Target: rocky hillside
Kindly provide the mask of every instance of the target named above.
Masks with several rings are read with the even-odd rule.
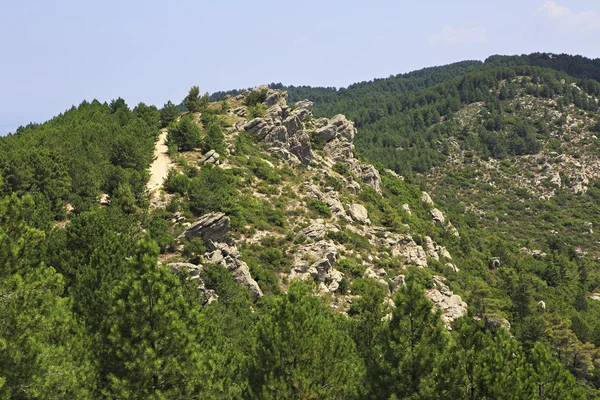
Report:
[[[228,170],[245,177],[245,186],[237,196],[247,196],[247,202],[257,202],[265,213],[277,213],[277,218],[260,227],[248,226],[231,227],[230,217],[221,212],[208,213],[196,221],[178,217],[175,224],[185,230],[181,237],[188,241],[200,238],[207,250],[196,264],[182,263],[186,258],[179,253],[165,254],[162,259],[175,269],[189,269],[196,278],[204,264],[223,264],[240,284],[249,289],[254,300],[268,292],[286,289],[290,281],[297,280],[314,282],[320,294],[333,296],[333,307],[342,312],[347,312],[354,298],[351,288],[354,278],[369,278],[380,283],[391,302],[392,295],[404,281],[404,269],[409,266],[425,268],[432,281],[426,294],[443,313],[443,319],[448,323],[466,313],[467,306],[448,286],[440,272],[446,271],[459,272],[449,251],[430,236],[419,234],[411,225],[413,218],[423,225],[458,238],[460,233],[435,205],[428,194],[413,190],[411,198],[405,198],[403,204],[393,204],[382,195],[388,184],[398,188],[404,188],[403,180],[387,171],[385,183],[376,168],[356,158],[353,141],[356,133],[355,125],[343,115],[314,119],[309,109],[311,102],[301,102],[292,107],[287,104],[287,92],[257,88],[252,91],[229,98],[214,106],[225,113],[219,117],[231,125],[225,135],[226,151],[221,156],[212,149],[204,154],[200,151],[184,153],[180,168],[190,174],[190,165]],[[245,105],[253,92],[261,94],[265,101],[253,105],[251,109]],[[205,302],[215,301],[215,295],[200,280],[199,287],[205,294]],[[242,140],[251,141],[252,150],[243,151],[239,145]],[[257,108],[262,108],[261,116],[250,118]],[[414,232],[418,234],[418,244],[410,234]],[[439,269],[428,268],[433,260]],[[260,269],[266,270],[272,276],[266,277]],[[187,202],[186,195],[180,201]]]

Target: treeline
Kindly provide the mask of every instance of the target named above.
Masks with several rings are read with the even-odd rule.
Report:
[[[406,285],[399,288],[393,310],[386,305],[384,289],[375,281],[357,278],[353,283],[352,292],[359,295],[345,316],[332,312],[326,301],[312,294],[307,284],[292,283],[287,292],[265,297],[253,305],[246,290],[240,287],[222,266],[206,266],[201,276],[208,288],[216,291],[219,300],[203,307],[194,281],[163,266],[157,268],[158,247],[134,221],[115,217],[111,207],[84,212],[74,217],[65,229],[55,230],[48,236],[30,225],[31,210],[36,207],[31,196],[20,198],[15,195],[0,200],[1,314],[4,322],[0,327],[0,393],[7,398],[137,398],[142,399],[333,398],[364,399],[413,398],[426,399],[471,398],[584,399],[586,391],[541,342],[526,351],[505,330],[492,330],[468,316],[456,322],[453,332],[448,332],[422,290],[432,282],[417,270],[408,274]]]
[[[131,111],[123,99],[117,99],[108,104],[102,104],[95,100],[90,103],[86,101],[41,125],[32,124],[18,129],[16,133],[0,139],[0,195],[31,193],[36,202],[36,214],[46,214],[52,219],[64,219],[66,210],[65,204],[69,203],[78,212],[86,211],[99,202],[101,192],[129,203],[133,206],[143,206],[145,186],[148,177],[146,169],[152,160],[152,153],[160,122],[160,116],[156,107],[140,103]]]

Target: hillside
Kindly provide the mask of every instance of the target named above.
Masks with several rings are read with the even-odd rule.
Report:
[[[85,102],[46,123],[23,128],[0,142],[0,317],[0,392],[6,398],[262,398],[585,399],[599,396],[600,276],[597,265],[598,187],[598,100],[597,61],[564,56],[532,55],[463,62],[353,85],[345,89],[268,86],[203,96],[195,86],[179,107],[168,101],[161,110],[141,104],[131,110],[121,98],[108,104]]]

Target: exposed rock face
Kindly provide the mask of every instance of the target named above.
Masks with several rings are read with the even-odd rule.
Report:
[[[297,278],[303,280],[307,279],[311,276],[314,280],[324,284],[322,287],[323,291],[334,291],[339,287],[339,283],[343,277],[342,273],[333,268],[337,254],[337,247],[333,242],[322,240],[316,243],[305,245],[296,252],[290,276],[290,280]]]
[[[248,265],[240,259],[241,255],[236,246],[230,246],[225,243],[213,243],[214,250],[212,252],[206,253],[204,257],[208,263],[215,264],[220,264],[229,270],[236,281],[242,286],[246,288],[250,291],[253,300],[257,300],[263,294],[257,282],[251,277]]]
[[[254,300],[263,295],[262,291],[254,279],[250,275],[248,265],[240,259],[241,256],[236,246],[232,245],[229,238],[230,222],[229,218],[223,213],[210,213],[201,217],[185,231],[184,235],[186,239],[200,238],[202,240],[209,251],[204,256],[206,263],[215,264],[221,264],[228,269],[239,284],[247,288],[251,293]]]
[[[195,222],[185,231],[184,235],[186,239],[190,240],[194,238],[200,238],[208,249],[213,250],[215,249],[213,243],[229,241],[228,235],[230,230],[230,219],[223,213],[210,213],[201,217]]]
[[[410,235],[407,235],[400,238],[398,242],[392,245],[392,256],[400,256],[404,258],[408,264],[412,264],[419,267],[426,267],[428,266],[426,257],[426,253],[422,246],[416,244]]]
[[[278,155],[289,163],[293,165],[303,164],[308,165],[313,157],[310,141],[310,137],[304,128],[303,121],[309,113],[306,109],[299,109],[292,111],[286,104],[287,93],[275,91],[267,99],[266,104],[271,106],[268,110],[264,118],[256,118],[244,125],[243,129],[256,137],[257,139],[265,141],[270,144],[269,151],[274,154]],[[272,100],[267,104],[268,99]]]
[[[423,191],[422,194],[421,200],[427,204],[432,206],[434,205],[433,201],[430,196],[427,192]]]
[[[431,209],[431,214],[434,221],[434,222],[438,222],[443,224],[445,222],[445,218],[443,214],[439,209],[435,208]]]
[[[349,210],[350,216],[357,222],[364,225],[369,225],[372,223],[371,222],[368,217],[368,213],[365,207],[359,204],[354,204],[350,205]]]
[[[492,269],[496,269],[500,267],[501,263],[499,258],[497,257],[492,257],[492,258],[490,261],[490,268]]]
[[[435,288],[427,289],[426,292],[426,296],[434,303],[434,308],[442,310],[442,314],[441,318],[449,329],[452,322],[456,319],[467,313],[467,304],[462,300],[460,296],[454,294],[445,283],[445,279],[440,276],[433,276]]]
[[[303,101],[296,104],[298,108],[292,111],[286,103],[288,93],[270,90],[264,104],[270,107],[267,111],[264,118],[255,118],[244,125],[243,129],[253,135],[259,140],[264,141],[270,144],[268,151],[279,156],[292,165],[302,164],[309,165],[314,156],[310,141],[310,136],[304,123],[312,113],[304,108],[313,104],[308,101]],[[377,170],[371,165],[363,164],[354,158],[354,146],[353,141],[356,131],[353,122],[342,115],[336,115],[331,120],[320,118],[312,123],[311,129],[316,128],[314,134],[320,136],[325,143],[324,152],[333,162],[343,162],[347,164],[351,172],[357,176],[366,184],[373,187],[376,191],[380,191],[381,179]],[[238,111],[236,115],[242,113]]]
[[[298,107],[303,108],[307,108],[313,105],[313,102],[307,99],[305,99],[295,103],[295,106]]]
[[[209,150],[203,157],[201,161],[202,163],[207,164],[214,164],[218,165],[220,156],[215,150]]]
[[[410,216],[412,216],[412,213],[408,204],[403,204],[402,207],[405,212]]]

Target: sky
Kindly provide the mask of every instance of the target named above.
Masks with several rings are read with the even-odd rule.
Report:
[[[193,84],[205,92],[252,87],[266,83],[281,82],[287,85],[304,85],[345,87],[352,83],[385,77],[426,67],[466,60],[483,60],[493,54],[522,54],[537,52],[579,54],[592,58],[600,58],[600,3],[596,0],[505,0],[501,2],[474,0],[434,0],[414,1],[392,0],[344,0],[266,1],[119,0],[88,1],[74,0],[1,0],[0,8],[0,135],[15,131],[18,126],[33,122],[41,123],[83,101],[96,99],[102,102],[121,97],[132,107],[141,102],[160,107],[169,100],[179,104]]]

